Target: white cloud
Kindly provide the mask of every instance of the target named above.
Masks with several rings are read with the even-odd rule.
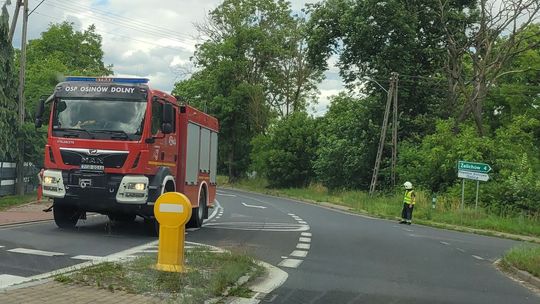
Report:
[[[47,30],[49,24],[65,21],[73,22],[76,30],[84,30],[93,23],[96,27],[96,32],[103,37],[104,64],[113,64],[115,73],[119,76],[136,76],[149,78],[153,87],[170,92],[179,76],[175,72],[177,67],[187,65],[195,49],[197,33],[194,23],[203,21],[208,13],[220,4],[220,0],[170,0],[154,1],[132,0],[82,0],[78,1],[60,0],[46,0],[29,18],[28,39],[38,38],[42,32]],[[319,112],[324,110],[328,102],[328,97],[343,89],[337,70],[334,66],[335,58],[331,58],[330,69],[326,74],[327,79],[320,84],[321,101],[317,108]],[[308,3],[315,3],[317,0],[291,0],[291,7],[294,12],[298,12]],[[14,39],[15,48],[20,46],[20,19]],[[31,11],[41,0],[31,0],[29,6]],[[12,15],[15,0],[8,9]]]

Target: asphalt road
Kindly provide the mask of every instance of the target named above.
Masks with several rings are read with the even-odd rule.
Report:
[[[509,240],[449,231],[414,225],[406,226],[390,221],[352,215],[290,200],[224,189],[218,191],[219,208],[214,209],[213,218],[206,222],[202,230],[188,232],[187,240],[218,246],[237,252],[247,253],[281,268],[289,274],[287,281],[279,288],[263,298],[263,303],[523,303],[539,303],[539,297],[501,273],[492,265],[507,249],[519,243]],[[0,285],[80,263],[88,260],[97,259],[155,241],[153,237],[149,237],[141,220],[130,224],[110,224],[106,217],[96,216],[78,224],[78,229],[69,231],[59,230],[52,222],[5,227],[0,227]]]
[[[540,303],[539,297],[499,272],[492,263],[518,242],[504,239],[450,231],[414,225],[406,226],[390,221],[352,215],[290,200],[229,190],[221,190],[218,199],[224,209],[223,217],[215,220],[222,229],[192,234],[194,239],[219,246],[239,247],[249,250],[258,257],[274,265],[290,265],[282,268],[290,274],[283,286],[266,296],[263,302],[274,303],[487,303]],[[289,223],[299,222],[290,215],[298,216],[309,226],[309,230],[302,232],[284,232],[232,230],[234,237],[224,229],[226,222],[243,222],[274,223],[278,222]],[[298,257],[293,254],[299,244],[310,244],[305,257]],[[302,261],[297,267],[286,261],[292,259]],[[302,237],[302,233],[308,233],[309,237]],[[400,212],[400,206],[396,206],[396,212]],[[236,224],[238,228],[247,224]]]

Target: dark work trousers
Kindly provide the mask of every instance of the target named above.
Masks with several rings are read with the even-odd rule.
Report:
[[[405,220],[411,221],[412,219],[412,215],[414,207],[414,204],[410,209],[408,204],[404,203],[402,213],[402,218]]]

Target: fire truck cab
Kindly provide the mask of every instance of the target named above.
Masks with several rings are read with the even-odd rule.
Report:
[[[54,219],[59,228],[73,228],[79,219],[85,218],[87,212],[94,212],[106,215],[113,221],[133,221],[137,215],[150,222],[155,222],[153,211],[154,202],[162,193],[173,191],[185,193],[194,208],[188,226],[200,227],[208,214],[208,208],[213,206],[216,193],[216,175],[218,132],[218,120],[188,105],[179,103],[175,97],[149,87],[145,78],[119,78],[67,77],[65,81],[58,84],[50,97],[40,100],[36,114],[36,128],[42,125],[45,108],[50,109],[48,129],[48,139],[44,151],[43,196],[52,198]]]

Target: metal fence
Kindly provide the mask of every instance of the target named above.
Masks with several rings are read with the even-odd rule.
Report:
[[[16,195],[16,175],[17,177],[16,162],[0,162],[0,196],[12,195]],[[38,185],[38,180],[37,175],[39,171],[32,163],[25,163],[24,177],[25,187],[25,193],[35,191]]]

